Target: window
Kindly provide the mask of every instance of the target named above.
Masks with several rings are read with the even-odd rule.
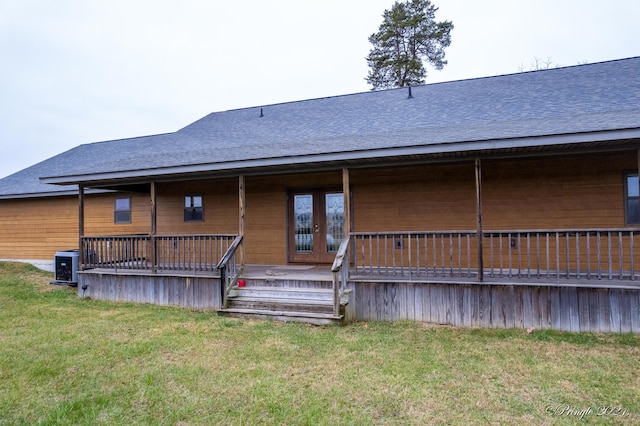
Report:
[[[131,198],[115,198],[114,221],[115,224],[131,224]]]
[[[185,196],[184,222],[203,221],[203,201],[202,196],[196,195]]]
[[[638,174],[630,174],[626,176],[625,187],[625,201],[626,223],[628,225],[640,225],[640,188]]]

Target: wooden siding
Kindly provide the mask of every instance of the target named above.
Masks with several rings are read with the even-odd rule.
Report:
[[[170,235],[179,234],[234,234],[238,232],[239,203],[238,198],[238,179],[222,179],[220,180],[194,181],[157,184],[157,231],[158,235],[166,234]],[[203,199],[203,221],[184,222],[184,199],[185,195],[201,195]],[[147,195],[147,206],[149,203],[149,195]],[[151,214],[149,209],[148,216]]]
[[[79,274],[78,296],[82,298],[89,297],[98,300],[125,302],[146,303],[177,306],[199,309],[218,309],[222,306],[221,297],[220,279],[215,277],[162,275],[125,274],[87,272]],[[86,286],[86,291],[82,289]]]
[[[78,244],[78,197],[50,197],[52,198],[6,200],[0,200],[0,258],[9,259],[40,259],[53,260],[56,251],[77,248]]]
[[[482,160],[483,224],[484,229],[498,229],[611,228],[624,227],[624,172],[637,170],[637,155],[631,152],[620,154],[582,155],[512,160]],[[354,205],[354,230],[360,232],[426,230],[476,230],[476,219],[474,162],[468,161],[463,163],[389,168],[353,170],[351,176]]]
[[[342,171],[338,170],[334,172],[258,177],[246,177],[245,243],[247,263],[262,264],[287,264],[287,190],[297,188],[309,188],[313,187],[340,186],[342,182]]]
[[[623,154],[559,157],[549,157],[537,159],[525,159],[514,161],[483,161],[483,225],[485,229],[543,229],[566,228],[616,228],[625,226],[624,207],[624,172],[638,170],[637,154],[631,152]]]
[[[483,160],[483,220],[485,229],[540,229],[615,228],[624,227],[624,172],[637,170],[636,152],[618,154],[579,155],[510,160]],[[474,161],[465,161],[459,163],[422,165],[350,170],[354,231],[363,232],[430,230],[472,230],[476,228]],[[342,185],[342,170],[328,172],[246,177],[245,240],[246,262],[260,264],[287,264],[287,191],[291,189],[334,187]],[[77,248],[78,205],[76,197],[54,197],[50,198],[0,201],[0,258],[51,259],[56,250]],[[234,234],[238,232],[238,178],[157,183],[157,234]],[[150,194],[120,194],[87,195],[85,205],[85,236],[136,234],[149,234],[151,230]],[[184,195],[203,195],[204,222],[184,222]],[[113,220],[114,198],[130,195],[132,202],[132,223],[115,225]]]
[[[148,194],[125,193],[109,193],[111,194],[90,195],[85,197],[85,219],[84,223],[86,236],[100,235],[123,235],[146,234],[150,232],[151,225],[150,204],[150,199]],[[118,198],[131,198],[131,223],[125,224],[115,224],[114,220],[115,200]],[[77,235],[78,212],[77,201],[75,201],[75,211],[72,216],[75,223],[75,230]],[[77,248],[78,242],[73,245]]]
[[[425,165],[410,167],[398,167],[369,170],[352,170],[351,175],[354,208],[354,231],[386,231],[475,229],[475,174],[473,161],[464,163],[444,165]]]
[[[350,282],[349,286],[352,290],[350,310],[350,317],[363,321],[379,320],[384,321],[411,320],[423,322],[468,327],[551,329],[578,332],[589,332],[640,333],[640,288],[593,288],[565,286],[468,284],[442,283],[372,282]]]
[[[72,196],[9,200],[0,200],[0,258],[13,259],[34,259],[53,260],[56,251],[78,248],[78,197]],[[85,199],[85,234],[90,235],[115,235],[145,233],[149,233],[150,221],[148,196],[139,194],[112,194],[87,195]],[[115,198],[132,197],[132,224],[114,224],[114,208]]]

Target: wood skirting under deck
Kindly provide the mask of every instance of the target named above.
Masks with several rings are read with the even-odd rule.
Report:
[[[578,332],[640,333],[640,287],[621,286],[616,287],[544,284],[456,283],[441,283],[374,281],[350,281],[349,286],[352,292],[351,316],[361,321],[390,321],[407,320],[464,327],[511,328],[527,329],[531,328]]]
[[[412,281],[389,278],[354,277],[347,283],[348,301],[344,307],[345,321],[392,321],[405,320],[465,327],[554,329],[563,331],[584,332],[640,333],[640,282],[585,280],[561,283],[540,281],[532,282],[513,282]],[[134,271],[89,270],[79,273],[78,295],[92,299],[181,306],[195,309],[222,310],[220,277],[210,274],[193,275],[176,273],[153,274]],[[249,265],[246,277],[247,287],[264,269],[266,282],[270,285],[297,288],[311,286],[320,276],[329,272],[325,269],[292,268],[288,270],[271,268],[253,268]]]
[[[222,305],[220,278],[210,275],[197,275],[157,274],[135,272],[123,272],[91,270],[79,273],[78,293],[79,297],[99,300],[123,302],[145,303],[170,306],[179,306],[197,309],[219,309]]]

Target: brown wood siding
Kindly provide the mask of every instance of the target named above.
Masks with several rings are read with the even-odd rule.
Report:
[[[0,258],[9,259],[36,259],[53,260],[56,251],[77,248],[78,244],[78,197],[52,197],[50,198],[7,200],[0,200]]]
[[[287,264],[287,191],[291,189],[334,186],[340,186],[342,182],[342,173],[340,169],[334,172],[290,175],[282,175],[263,177],[247,177],[246,182],[245,240],[247,263],[264,264]]]
[[[188,234],[234,234],[238,232],[239,215],[238,210],[238,179],[226,179],[222,180],[214,180],[170,183],[157,183],[157,235]],[[203,197],[203,221],[184,222],[184,197],[188,195],[199,195]]]
[[[8,200],[0,200],[0,258],[11,259],[36,259],[53,260],[56,251],[78,248],[78,198],[74,196]],[[85,235],[115,235],[148,233],[150,225],[149,200],[148,195],[132,194],[97,194],[85,196]],[[115,198],[132,197],[132,224],[114,224],[114,208]]]
[[[637,170],[637,157],[633,152],[627,154],[553,157],[512,161],[483,161],[483,208],[485,229],[532,229],[625,227],[624,208],[624,172]]]
[[[150,233],[151,226],[150,199],[149,194],[119,193],[92,195],[85,197],[85,236],[127,235],[144,234]],[[127,198],[131,198],[131,223],[127,224],[114,224],[114,218],[115,202],[116,198]],[[78,213],[76,202],[74,217],[77,224]]]
[[[624,172],[637,170],[637,154],[631,152],[620,154],[583,155],[511,160],[483,160],[483,209],[485,230],[509,229],[588,228],[624,227]],[[467,161],[459,163],[349,170],[353,197],[354,231],[475,230],[476,224],[474,162]],[[328,172],[266,176],[247,176],[246,181],[245,242],[247,263],[282,264],[287,263],[287,191],[292,189],[334,187],[342,185],[342,170]],[[77,247],[78,205],[77,196],[0,201],[0,258],[51,258],[57,250]],[[157,184],[157,212],[158,234],[206,234],[238,232],[238,179],[231,178]],[[87,196],[85,204],[85,235],[147,234],[151,232],[150,194],[102,194]],[[204,222],[184,222],[184,195],[203,195]],[[114,199],[129,195],[132,200],[132,224],[114,224]]]
[[[485,230],[609,227],[624,227],[624,172],[637,169],[637,156],[633,153],[620,154],[580,155],[532,159],[483,161],[483,226]],[[353,170],[351,176],[353,194],[355,231],[363,232],[421,230],[476,230],[474,163],[470,161],[457,164]]]
[[[475,175],[473,162],[452,165],[426,165],[411,167],[398,167],[370,170],[352,170],[351,177],[354,207],[354,231],[362,232],[385,231],[428,230],[475,229]]]

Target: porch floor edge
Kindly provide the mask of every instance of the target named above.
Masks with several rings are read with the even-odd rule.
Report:
[[[362,282],[379,283],[390,282],[408,284],[440,284],[461,285],[514,286],[545,287],[591,288],[612,289],[623,289],[640,290],[640,281],[622,280],[602,280],[594,279],[551,281],[535,281],[528,279],[522,279],[518,280],[517,278],[498,280],[485,280],[481,282],[477,280],[470,279],[470,280],[455,278],[411,278],[380,276],[363,276],[359,275],[348,278],[350,282]]]

